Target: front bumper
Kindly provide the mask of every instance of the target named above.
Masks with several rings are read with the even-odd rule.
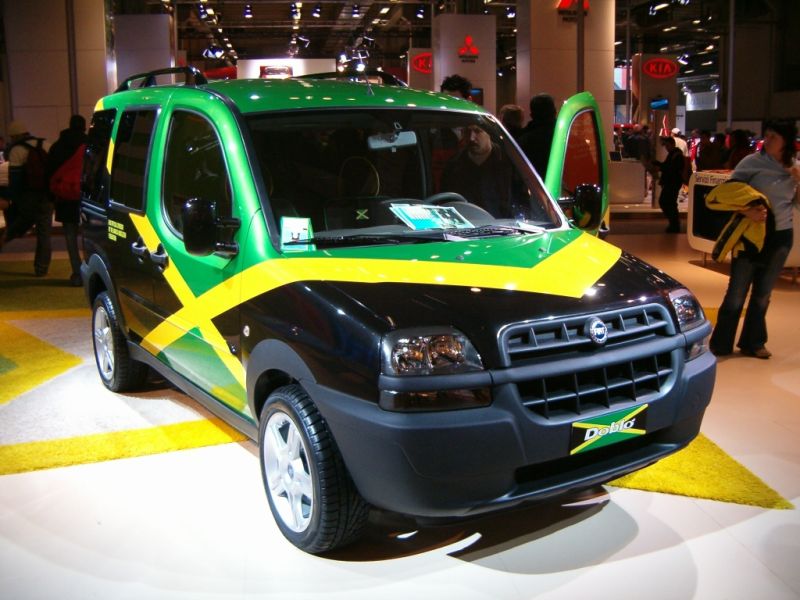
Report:
[[[676,372],[658,396],[648,401],[647,434],[570,456],[572,422],[587,419],[587,414],[570,419],[544,419],[521,403],[514,384],[508,381],[507,370],[492,372],[494,402],[486,408],[426,413],[386,412],[373,403],[314,384],[304,384],[328,423],[359,492],[371,504],[389,510],[424,517],[459,517],[512,506],[526,501],[559,495],[605,482],[645,466],[686,446],[698,434],[703,415],[713,392],[716,362],[711,352],[689,361],[678,360]],[[588,417],[602,416],[598,411]],[[619,410],[617,406],[604,412]]]

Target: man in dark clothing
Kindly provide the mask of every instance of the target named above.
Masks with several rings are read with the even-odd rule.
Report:
[[[542,93],[533,97],[530,102],[531,119],[523,130],[519,140],[520,146],[543,180],[545,179],[556,121],[556,110],[554,101],[550,95]]]
[[[684,165],[684,159],[682,151],[676,147],[675,140],[670,136],[663,136],[660,142],[668,154],[663,161],[652,161],[661,171],[660,177],[661,191],[659,198],[659,206],[668,220],[669,224],[666,230],[667,233],[680,233],[680,227],[677,200],[682,183],[682,177]]]
[[[62,223],[72,271],[70,278],[70,285],[79,287],[82,283],[80,273],[81,259],[77,243],[80,209],[80,201],[69,200],[52,196],[55,203],[55,219]],[[52,146],[48,155],[46,173],[48,182],[61,165],[65,163],[87,142],[86,127],[86,120],[80,115],[74,115],[70,118],[69,127],[61,132],[58,139]]]
[[[474,125],[465,129],[466,145],[445,167],[441,181],[440,192],[455,192],[461,195],[469,202],[479,206],[498,218],[512,218],[510,203],[511,187],[511,167],[503,160],[501,150],[494,145],[489,134],[478,126]]]

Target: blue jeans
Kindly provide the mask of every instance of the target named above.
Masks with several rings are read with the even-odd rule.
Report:
[[[743,327],[737,345],[741,350],[754,351],[765,346],[767,339],[766,314],[772,290],[780,274],[792,245],[793,229],[773,232],[765,243],[764,249],[755,256],[742,251],[732,260],[729,283],[710,342],[711,349],[716,355],[727,354],[732,352],[739,320],[748,292],[751,292],[745,315]]]

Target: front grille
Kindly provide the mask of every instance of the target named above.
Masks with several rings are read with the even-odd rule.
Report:
[[[579,415],[638,402],[652,401],[663,393],[675,370],[675,360],[679,353],[664,351],[657,353],[637,352],[644,342],[674,335],[674,326],[665,307],[654,304],[615,311],[543,320],[513,325],[505,329],[500,337],[501,353],[509,367],[529,367],[542,366],[543,375],[515,383],[520,401],[525,407],[546,419]],[[608,339],[604,346],[596,345],[583,330],[590,317],[599,317],[608,327]]]

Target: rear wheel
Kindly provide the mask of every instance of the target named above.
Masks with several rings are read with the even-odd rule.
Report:
[[[298,548],[310,553],[322,553],[352,542],[360,535],[368,517],[368,506],[356,490],[325,421],[305,391],[299,385],[289,385],[275,390],[269,397],[262,411],[259,430],[260,459],[263,479],[272,513],[283,535]]]
[[[92,324],[94,353],[99,374],[105,386],[112,391],[119,392],[136,389],[144,383],[147,373],[147,365],[131,359],[128,349],[126,340],[119,326],[115,308],[107,292],[102,292],[96,298],[93,305]]]

